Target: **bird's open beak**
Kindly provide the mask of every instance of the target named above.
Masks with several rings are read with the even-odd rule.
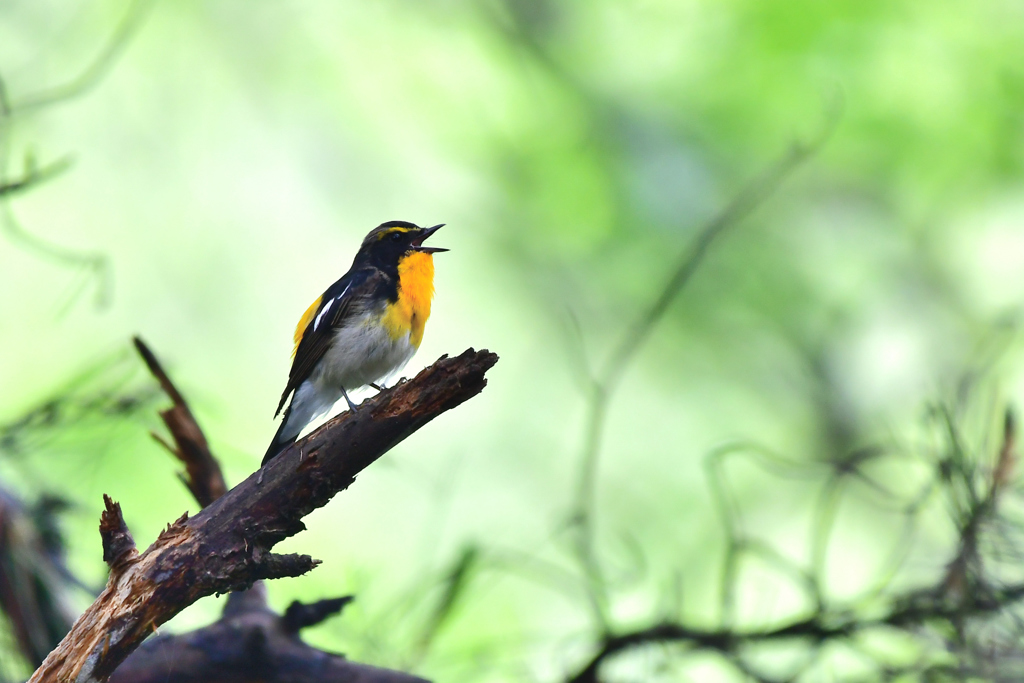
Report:
[[[435,232],[445,225],[443,224],[437,224],[439,225],[424,229],[421,235],[417,237],[412,241],[412,245],[416,251],[429,254],[449,251],[450,249],[433,247],[426,247],[421,244]]]

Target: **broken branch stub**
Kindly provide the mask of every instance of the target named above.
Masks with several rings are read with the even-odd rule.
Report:
[[[307,555],[277,555],[270,552],[278,542],[305,529],[301,519],[350,485],[358,473],[429,421],[481,392],[486,385],[485,373],[498,361],[494,353],[469,349],[456,358],[444,357],[409,381],[401,383],[365,401],[357,412],[343,413],[297,443],[291,445],[246,480],[190,518],[183,517],[168,527],[147,550],[122,567],[124,571],[112,571],[106,588],[34,674],[30,683],[75,681],[82,683],[104,680],[154,629],[203,596],[250,587],[256,580],[301,575],[318,564]],[[120,515],[111,513],[109,526],[117,532],[123,525]]]

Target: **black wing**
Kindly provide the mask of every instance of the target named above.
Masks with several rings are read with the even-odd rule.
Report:
[[[280,413],[290,395],[310,376],[333,342],[335,330],[347,324],[353,316],[362,312],[366,302],[390,284],[390,279],[380,270],[369,268],[349,272],[324,292],[319,301],[319,306],[309,320],[297,344],[287,386],[282,395],[275,417]]]

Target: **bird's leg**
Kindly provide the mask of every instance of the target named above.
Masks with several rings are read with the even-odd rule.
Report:
[[[379,392],[383,391],[387,388],[386,387],[383,382],[377,383],[372,383],[373,382],[369,383],[369,387],[370,386]]]
[[[350,410],[354,413],[357,412],[357,407],[351,400],[348,396],[344,389],[345,388],[341,388],[341,392],[348,405]]]

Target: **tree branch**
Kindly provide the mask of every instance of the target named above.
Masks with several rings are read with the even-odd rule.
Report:
[[[224,494],[227,488],[219,463],[213,455],[204,434],[194,417],[186,401],[170,379],[153,353],[139,337],[133,337],[133,343],[149,369],[173,403],[173,407],[159,413],[175,442],[174,447],[153,432],[152,436],[185,465],[186,471],[180,478],[201,506],[205,507]]]
[[[25,191],[58,175],[69,168],[71,164],[71,157],[64,157],[40,169],[30,165],[19,179],[0,182],[0,197],[4,197]]]
[[[811,618],[774,629],[746,632],[727,629],[706,630],[675,623],[664,623],[634,631],[606,637],[597,653],[573,676],[568,679],[569,683],[598,683],[600,668],[605,661],[627,650],[656,644],[673,643],[690,644],[694,649],[715,651],[727,655],[734,655],[740,647],[771,641],[802,639],[820,643],[878,628],[908,628],[938,621],[949,621],[999,612],[1005,609],[1007,605],[1024,599],[1024,583],[1004,588],[996,595],[978,598],[968,606],[951,606],[940,597],[929,594],[921,594],[896,604],[889,613],[877,619],[863,619],[849,613],[820,613]]]
[[[368,683],[423,683],[421,679],[399,672],[348,662],[342,657],[310,647],[299,638],[301,629],[317,624],[338,613],[352,600],[352,596],[323,600],[308,605],[294,601],[282,616],[277,616],[267,604],[265,584],[260,580],[248,590],[231,593],[221,620],[207,627],[184,634],[149,639],[117,668],[112,676],[114,683],[178,682],[183,683],[229,679],[234,676],[252,677],[254,665],[259,667],[258,677],[265,682],[313,683],[356,680]],[[179,476],[203,508],[227,492],[220,466],[184,398],[147,345],[137,336],[133,341],[144,361],[175,406],[160,413],[178,446],[172,446],[155,434],[155,438],[186,465],[186,474]]]
[[[862,610],[853,605],[829,607],[813,585],[807,594],[815,596],[815,610],[805,618],[775,628],[756,630],[722,627],[707,630],[676,622],[664,622],[619,633],[609,633],[600,638],[596,652],[576,673],[566,679],[568,683],[599,683],[603,664],[629,650],[674,643],[688,652],[703,651],[716,652],[749,678],[763,680],[744,659],[744,650],[755,644],[799,639],[818,649],[838,641],[855,642],[856,635],[873,630],[896,630],[915,635],[925,630],[945,647],[939,647],[939,659],[952,652],[958,657],[956,666],[980,679],[988,680],[992,677],[973,673],[972,657],[985,666],[996,659],[995,640],[991,639],[992,626],[1001,618],[1021,626],[1017,613],[1024,598],[1024,583],[1006,583],[986,577],[980,543],[985,529],[998,523],[999,494],[1008,486],[1016,463],[1016,420],[1009,409],[1004,416],[1003,439],[991,472],[977,468],[973,461],[964,457],[960,445],[952,448],[947,456],[927,460],[934,469],[935,483],[925,487],[929,492],[938,484],[951,493],[962,492],[969,503],[960,508],[951,502],[948,506],[960,534],[955,554],[936,584],[913,590],[895,591],[882,606],[870,599]],[[948,411],[942,410],[940,418],[951,444],[960,444],[956,424]],[[979,623],[985,635],[977,645],[965,645],[968,624]],[[732,548],[739,547],[732,522],[726,524]],[[999,637],[1018,643],[1021,632],[1012,630]],[[922,503],[915,495],[905,510],[916,510]],[[987,559],[991,561],[1001,551],[989,546]],[[793,575],[799,582],[803,573],[792,564]],[[721,498],[722,485],[719,481],[717,497]],[[1019,680],[1019,675],[998,680]],[[734,577],[728,577],[724,583],[733,583]]]
[[[31,678],[32,683],[76,680],[82,683],[105,680],[152,630],[201,597],[248,587],[259,579],[298,575],[311,569],[318,563],[305,555],[276,556],[270,552],[276,543],[305,529],[300,519],[352,484],[356,475],[409,435],[440,414],[479,394],[486,385],[485,372],[498,361],[495,353],[470,350],[455,358],[444,357],[411,380],[397,385],[364,402],[357,412],[345,412],[288,448],[253,475],[190,519],[185,516],[168,526],[155,542],[122,572],[112,572],[106,588]]]
[[[121,570],[126,564],[134,559],[138,554],[134,540],[123,518],[120,505],[104,493],[105,510],[102,515],[99,528],[102,541],[103,559],[113,572]]]
[[[231,594],[221,620],[205,628],[183,635],[158,636],[147,641],[113,674],[109,683],[207,683],[211,681],[230,683],[259,680],[319,683],[427,683],[424,679],[403,673],[351,662],[342,656],[321,651],[304,644],[292,629],[295,625],[289,618],[292,608],[281,617],[266,606],[264,587],[259,584],[249,591]],[[315,604],[334,603],[333,612],[340,610],[338,601],[322,601]]]
[[[49,496],[43,496],[31,505],[27,505],[4,487],[0,485],[0,611],[6,616],[10,632],[24,660],[37,667],[68,631],[75,617],[70,607],[72,586],[77,586],[65,563],[62,541],[56,528],[55,516],[67,505],[67,501]]]
[[[337,614],[347,605],[354,600],[354,596],[344,596],[338,598],[321,600],[314,603],[306,604],[294,600],[286,610],[281,619],[285,632],[296,635],[301,629],[318,624]]]

